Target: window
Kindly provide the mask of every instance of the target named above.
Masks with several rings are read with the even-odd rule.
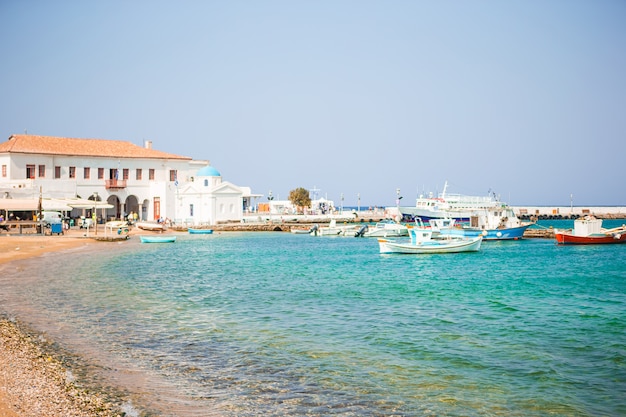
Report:
[[[69,178],[73,179],[76,178],[76,167],[69,166]]]
[[[26,168],[26,178],[29,179],[34,179],[35,177],[35,165],[27,165]]]
[[[98,179],[102,180],[103,178],[104,180],[104,168],[98,168]]]
[[[136,180],[141,180],[142,178],[142,169],[136,169]]]
[[[61,167],[59,166],[55,166],[55,174],[54,178],[57,179],[61,178]]]
[[[153,169],[149,169],[149,180],[154,180],[155,178],[155,170]]]
[[[169,174],[170,180],[172,182],[177,180],[177,171],[175,170],[170,170]]]
[[[88,167],[84,167],[84,173],[83,175],[84,179],[90,179],[90,168]]]
[[[38,176],[41,178],[45,178],[45,165],[39,165],[38,168],[39,172]]]
[[[123,170],[123,180],[128,180],[129,178],[129,170],[130,169],[126,168],[124,169]]]
[[[189,208],[190,217],[193,217],[194,215],[194,206],[195,205],[191,204],[190,203]]]
[[[7,175],[7,165],[2,165],[2,177],[6,177]]]

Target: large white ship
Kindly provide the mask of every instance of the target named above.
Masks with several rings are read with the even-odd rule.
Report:
[[[478,211],[491,210],[495,208],[507,206],[494,197],[488,196],[471,196],[456,194],[446,194],[448,184],[446,180],[442,193],[435,197],[431,192],[428,197],[421,195],[417,198],[415,206],[403,206],[399,207],[399,211],[405,220],[412,220],[416,218],[421,218],[423,222],[431,219],[450,218],[466,222]]]

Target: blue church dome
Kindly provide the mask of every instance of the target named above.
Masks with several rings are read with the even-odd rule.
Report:
[[[198,171],[197,174],[198,177],[218,177],[222,175],[216,169],[211,166],[206,166]]]

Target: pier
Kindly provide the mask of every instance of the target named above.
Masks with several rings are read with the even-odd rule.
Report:
[[[520,219],[527,220],[534,218],[540,220],[574,219],[587,215],[593,215],[598,218],[605,219],[626,219],[626,207],[616,206],[526,206],[512,206],[513,210]]]

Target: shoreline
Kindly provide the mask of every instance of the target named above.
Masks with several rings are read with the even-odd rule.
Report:
[[[7,316],[6,312],[0,310],[0,417],[38,416],[43,417],[63,416],[90,417],[109,417],[126,415],[123,411],[117,394],[100,392],[92,387],[83,387],[71,371],[71,366],[62,359],[69,355],[61,351],[54,342],[46,340],[44,335],[30,329],[19,321]],[[71,232],[66,235],[53,237],[38,235],[0,235],[0,267],[9,267],[13,261],[37,258],[49,253],[71,253],[75,250],[104,244]]]

